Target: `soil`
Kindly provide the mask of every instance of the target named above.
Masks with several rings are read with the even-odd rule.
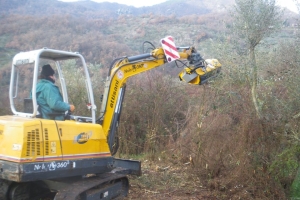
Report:
[[[165,163],[162,166],[144,163],[142,167],[143,171],[143,176],[138,177],[133,176],[129,177],[130,183],[130,188],[128,197],[124,198],[127,200],[141,200],[139,199],[148,200],[152,199],[161,200],[178,200],[207,199],[211,200],[218,199],[222,199],[222,194],[220,197],[219,191],[215,194],[215,188],[210,184],[201,181],[201,180],[198,176],[193,173],[195,172],[188,163],[183,165],[178,166],[176,165],[172,166]]]

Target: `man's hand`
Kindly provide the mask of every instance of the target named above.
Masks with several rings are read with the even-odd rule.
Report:
[[[70,105],[70,110],[72,113],[75,109],[75,106],[74,105]]]

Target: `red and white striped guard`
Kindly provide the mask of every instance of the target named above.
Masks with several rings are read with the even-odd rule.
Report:
[[[165,54],[168,62],[171,62],[180,58],[180,56],[175,45],[174,40],[172,36],[168,36],[162,39],[161,40],[161,44]]]

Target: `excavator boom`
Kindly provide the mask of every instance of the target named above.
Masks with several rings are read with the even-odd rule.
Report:
[[[190,84],[201,85],[205,83],[210,79],[216,76],[220,71],[221,65],[217,59],[210,59],[204,60],[194,47],[176,47],[172,37],[169,36],[161,40],[162,46],[153,50],[149,53],[128,57],[117,60],[112,65],[106,80],[104,98],[100,112],[100,117],[98,121],[103,127],[104,132],[107,134],[109,146],[113,155],[117,150],[116,146],[118,146],[115,142],[115,135],[119,120],[125,89],[127,79],[141,73],[161,66],[168,62],[175,62],[178,60],[184,64],[183,70],[179,73],[179,79]]]

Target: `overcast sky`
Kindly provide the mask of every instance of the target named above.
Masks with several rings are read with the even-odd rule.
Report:
[[[137,7],[150,6],[164,2],[168,1],[166,0],[129,0],[93,0],[91,1],[100,2],[115,2],[120,4],[124,4]],[[293,0],[278,0],[279,5],[283,7],[285,7],[291,10],[291,11],[298,12]],[[60,0],[66,2],[78,1],[79,0]],[[296,1],[300,2],[300,0],[294,0]]]

